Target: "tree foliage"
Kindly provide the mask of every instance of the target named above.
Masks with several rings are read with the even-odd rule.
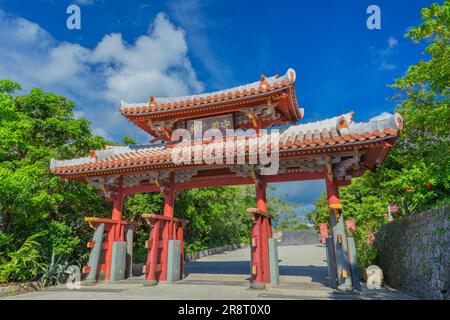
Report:
[[[10,280],[21,281],[21,282],[29,280],[36,276],[39,272],[45,270],[45,258],[39,251],[41,245],[38,241],[38,239],[46,234],[46,231],[42,231],[28,237],[22,245],[16,250],[7,250],[2,253],[2,264],[0,264],[0,283],[2,283]]]
[[[446,0],[442,6],[435,4],[422,10],[422,23],[417,27],[411,29],[405,36],[412,39],[414,43],[425,43],[427,46],[424,53],[428,59],[419,61],[416,65],[411,66],[403,77],[396,80],[392,87],[398,91],[394,97],[398,104],[397,110],[404,118],[405,128],[389,160],[379,176],[381,187],[385,190],[391,201],[395,200],[402,206],[405,213],[422,210],[443,199],[448,199],[450,187],[450,151],[450,94],[450,33],[449,29],[450,15],[450,1]]]
[[[73,158],[87,155],[90,149],[103,148],[106,142],[103,138],[92,135],[90,124],[86,119],[73,119],[73,103],[61,96],[34,88],[26,95],[17,95],[16,91],[21,89],[19,84],[9,80],[2,80],[0,84],[0,224],[3,239],[9,238],[7,242],[0,242],[0,251],[4,253],[21,250],[28,237],[34,246],[39,241],[41,251],[29,251],[29,257],[38,252],[42,262],[49,258],[53,251],[60,255],[70,255],[86,251],[79,244],[87,241],[90,231],[82,220],[85,215],[98,214],[110,211],[110,204],[98,196],[98,192],[94,188],[68,181],[64,181],[49,173],[50,158]],[[3,256],[4,264],[11,266],[14,257],[9,254]],[[24,280],[24,278],[16,273],[10,273],[11,280]],[[36,270],[22,270],[25,275],[34,274]],[[30,238],[35,234],[41,234],[39,238]],[[19,256],[26,258],[27,254]]]
[[[399,205],[401,216],[420,212],[430,207],[450,202],[450,110],[449,106],[450,68],[450,34],[449,30],[450,14],[450,1],[446,0],[443,5],[434,4],[422,10],[422,22],[418,27],[412,28],[405,36],[411,39],[416,44],[423,43],[427,44],[424,54],[427,58],[410,67],[404,76],[395,80],[392,88],[396,90],[394,100],[397,104],[396,111],[402,115],[404,122],[404,129],[382,167],[375,173],[367,172],[361,177],[353,180],[351,185],[340,189],[340,196],[343,204],[345,218],[355,218],[358,230],[356,234],[358,257],[365,264],[370,264],[375,258],[374,248],[367,245],[367,236],[376,231],[386,220],[387,204],[394,203]],[[308,216],[317,223],[329,221],[329,214],[325,194],[316,203],[317,209]]]

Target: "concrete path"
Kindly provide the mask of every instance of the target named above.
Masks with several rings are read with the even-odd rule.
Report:
[[[258,299],[409,299],[400,293],[385,289],[377,290],[370,290],[364,289],[360,295],[347,295],[334,293],[328,286],[325,249],[319,245],[304,245],[302,246],[288,246],[278,247],[280,264],[280,286],[269,288],[265,290],[253,290],[249,288],[249,276],[250,272],[249,255],[249,248],[230,251],[196,260],[187,264],[185,269],[186,277],[180,281],[170,284],[159,284],[155,286],[144,286],[144,277],[135,277],[115,283],[104,283],[92,286],[83,286],[78,290],[70,290],[63,286],[49,288],[49,290],[17,295],[4,299],[82,299],[86,300],[93,299],[171,299],[175,300],[192,299],[206,300],[211,299],[253,300]]]

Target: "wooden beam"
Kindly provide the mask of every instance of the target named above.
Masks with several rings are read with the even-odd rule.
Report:
[[[246,177],[232,176],[228,175],[207,176],[203,176],[202,179],[195,179],[187,182],[183,182],[174,184],[174,190],[181,190],[197,188],[220,187],[238,185],[245,185],[254,184],[254,181],[252,177]],[[292,182],[293,181],[320,180],[325,178],[327,176],[322,172],[314,172],[310,173],[306,172],[298,172],[296,173],[286,173],[268,176],[260,176],[260,179],[266,183]],[[123,194],[129,196],[138,193],[147,193],[160,192],[159,187],[155,184],[146,184],[138,186],[123,188]]]
[[[129,196],[133,195],[137,193],[147,193],[160,192],[160,191],[159,187],[155,184],[145,184],[139,186],[123,188],[123,194]]]
[[[297,181],[314,180],[320,180],[325,178],[327,176],[322,172],[297,172],[295,173],[285,173],[276,175],[272,175],[262,176],[261,177],[264,181],[268,183],[285,182]]]

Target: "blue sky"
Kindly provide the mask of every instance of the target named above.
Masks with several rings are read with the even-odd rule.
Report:
[[[148,136],[120,117],[117,102],[121,99],[131,101],[147,101],[149,96],[179,95],[220,89],[258,80],[262,72],[266,75],[283,74],[290,66],[297,72],[296,89],[299,105],[305,109],[305,121],[322,119],[354,110],[356,121],[364,121],[384,111],[393,111],[395,104],[389,99],[395,92],[387,86],[404,74],[408,67],[423,58],[422,49],[403,36],[411,26],[419,25],[420,9],[437,1],[415,0],[353,0],[295,1],[291,0],[265,1],[206,1],[184,0],[174,1],[40,0],[0,0],[0,78],[11,78],[22,83],[24,90],[36,86],[65,95],[76,102],[76,116],[91,120],[95,133],[117,141],[124,135],[130,135],[145,144]],[[321,182],[279,184],[279,192],[288,193],[288,200],[305,203],[309,209],[324,189]],[[81,30],[68,30],[66,26],[66,8],[72,3],[78,3],[81,9]],[[370,30],[366,28],[367,6],[377,4],[381,10],[381,30]]]

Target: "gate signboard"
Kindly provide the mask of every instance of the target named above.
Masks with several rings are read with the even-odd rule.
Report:
[[[186,121],[186,128],[192,136],[195,131],[203,133],[209,129],[217,129],[221,131],[224,136],[226,135],[226,129],[234,129],[233,114],[227,114],[223,115],[198,119]],[[199,127],[201,123],[201,128]]]

